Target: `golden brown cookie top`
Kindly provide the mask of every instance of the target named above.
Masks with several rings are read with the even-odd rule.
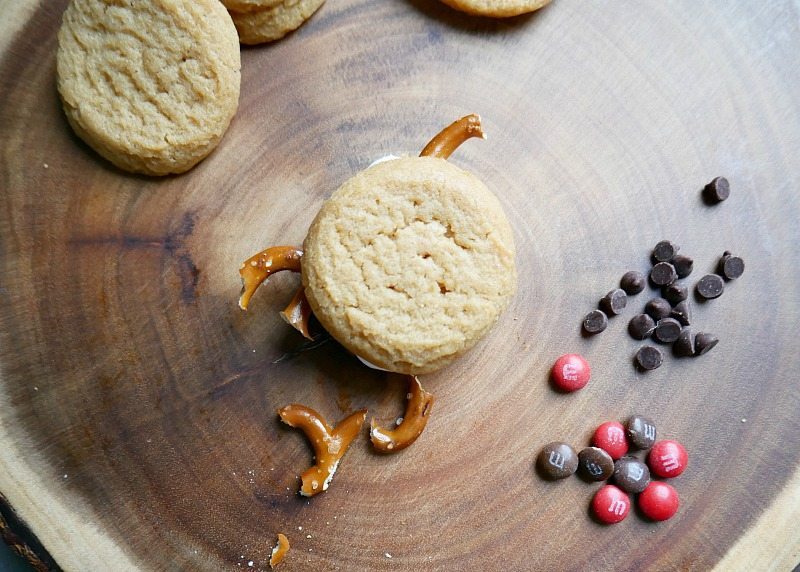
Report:
[[[297,29],[303,24],[321,7],[325,0],[283,0],[269,7],[253,9],[243,12],[231,10],[230,13],[237,30],[241,44],[251,45],[274,41]]]
[[[441,0],[446,4],[456,9],[470,14],[493,17],[511,17],[535,11],[550,3],[551,0]]]
[[[497,199],[479,179],[442,159],[406,157],[377,164],[348,180],[324,204],[311,227],[305,242],[302,270],[306,294],[317,318],[333,337],[357,355],[378,366],[393,371],[414,374],[427,373],[443,367],[474,345],[493,325],[515,291],[516,277],[512,231]]]
[[[78,134],[100,153],[122,168],[150,174],[165,174],[185,171],[205,156],[221,138],[238,106],[240,79],[240,58],[237,34],[229,15],[217,0],[73,0],[65,11],[59,37],[57,60],[58,87],[66,114]]]

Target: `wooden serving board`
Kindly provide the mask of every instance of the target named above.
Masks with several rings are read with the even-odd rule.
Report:
[[[558,0],[535,15],[502,22],[466,17],[432,0],[332,0],[301,30],[275,45],[243,50],[241,107],[217,151],[186,175],[161,179],[132,176],[114,169],[72,134],[60,110],[55,84],[56,33],[66,1],[0,3],[0,480],[4,536],[41,566],[71,570],[265,570],[276,532],[286,532],[293,545],[282,570],[622,570],[791,569],[800,559],[800,421],[798,327],[800,316],[800,202],[797,151],[800,146],[800,20],[797,2],[581,2]],[[438,129],[470,111],[482,114],[489,140],[467,142],[450,160],[476,174],[496,192],[511,219],[518,249],[519,293],[490,336],[457,364],[422,381],[438,397],[427,430],[413,447],[393,456],[376,456],[363,435],[348,452],[328,492],[308,501],[297,496],[297,476],[312,460],[304,435],[279,424],[275,409],[293,401],[313,406],[335,421],[361,406],[386,423],[403,412],[403,384],[365,368],[333,342],[297,354],[303,342],[277,315],[298,284],[297,276],[278,275],[256,297],[248,314],[237,310],[239,261],[268,244],[300,244],[323,199],[349,177],[386,153],[416,153]],[[588,515],[593,486],[574,477],[554,484],[541,480],[532,468],[536,453],[547,442],[560,439],[582,448],[598,423],[635,413],[652,416],[662,437],[682,440],[690,454],[689,469],[674,482],[683,503],[675,519],[656,525],[633,513],[619,526],[601,526]],[[650,374],[637,373],[630,362],[639,344],[626,336],[627,321],[653,293],[642,294],[595,339],[580,336],[581,317],[630,269],[648,270],[648,250],[661,238],[673,239],[697,261],[690,283],[711,270],[726,248],[746,259],[747,272],[716,301],[695,305],[695,326],[719,335],[720,345],[701,359],[672,359]],[[580,351],[594,366],[591,384],[576,394],[555,394],[546,380],[555,357]],[[701,186],[718,174],[731,179],[731,199],[713,208],[700,201]]]

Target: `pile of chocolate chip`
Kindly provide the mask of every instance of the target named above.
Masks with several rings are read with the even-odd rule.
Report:
[[[688,463],[688,455],[680,443],[670,440],[656,441],[656,426],[649,418],[636,415],[627,420],[625,427],[617,421],[605,422],[597,428],[592,439],[592,445],[581,450],[578,455],[568,443],[554,442],[546,445],[537,456],[537,466],[541,476],[549,480],[563,479],[577,472],[586,481],[599,482],[611,479],[615,485],[606,485],[596,491],[592,501],[593,514],[603,523],[611,524],[622,521],[630,511],[631,503],[628,494],[638,494],[638,505],[646,517],[657,521],[666,520],[676,514],[679,504],[679,498],[674,488],[660,481],[651,481],[651,475],[665,479],[676,477],[684,471]],[[646,454],[646,463],[632,455],[628,455],[629,450],[636,450]]]
[[[692,273],[694,261],[691,257],[678,253],[679,247],[671,241],[664,240],[657,243],[652,252],[653,265],[649,274],[649,280],[652,286],[661,290],[661,296],[652,299],[644,306],[644,311],[630,319],[628,330],[633,339],[642,340],[651,338],[662,344],[673,344],[673,353],[677,356],[697,356],[705,354],[716,346],[719,340],[712,333],[700,332],[695,335],[691,328],[691,307],[688,300],[689,288],[679,281]],[[639,294],[645,289],[648,279],[639,271],[629,271],[623,275],[620,281],[620,287],[609,292],[600,300],[599,308],[588,313],[583,320],[583,329],[588,334],[593,335],[604,331],[608,324],[608,318],[618,315],[626,308],[628,296]],[[694,285],[699,300],[712,300],[722,295],[726,281],[734,280],[744,273],[744,260],[726,250],[719,261],[717,273],[704,276]],[[645,345],[637,351],[634,363],[642,370],[654,370],[663,363],[663,352],[655,346]],[[703,196],[707,203],[718,203],[728,198],[730,192],[728,181],[722,177],[716,177],[704,188]]]
[[[690,327],[692,318],[691,306],[688,300],[689,288],[679,280],[689,276],[693,269],[693,258],[678,253],[679,247],[671,241],[664,240],[657,243],[652,252],[653,265],[649,277],[650,284],[661,289],[661,295],[647,302],[643,312],[633,317],[628,324],[628,331],[633,339],[642,340],[651,338],[662,344],[673,344],[673,353],[677,356],[697,356],[705,354],[718,344],[718,338],[710,333],[700,332],[695,335]],[[582,328],[589,334],[596,334],[606,329],[609,316],[617,316],[626,308],[628,296],[641,293],[645,288],[647,280],[641,272],[629,271],[622,276],[619,288],[611,291],[600,300],[599,308],[588,313],[584,319]],[[712,300],[722,295],[726,281],[734,280],[744,273],[744,260],[725,251],[719,261],[717,273],[704,276],[694,286],[700,300]],[[635,357],[636,365],[643,370],[652,370],[658,368],[664,360],[662,351],[654,346],[647,345],[640,348]]]

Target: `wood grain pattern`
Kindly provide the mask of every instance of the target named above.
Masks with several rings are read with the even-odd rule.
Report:
[[[72,135],[60,110],[54,82],[55,39],[64,0],[17,11],[25,21],[1,20],[0,126],[0,492],[61,568],[68,570],[208,570],[265,569],[276,532],[285,532],[293,544],[282,570],[673,570],[791,568],[800,558],[798,481],[800,420],[796,323],[800,318],[797,148],[800,144],[800,21],[797,2],[556,2],[535,15],[506,22],[477,20],[424,0],[338,0],[327,4],[301,30],[275,45],[244,50],[241,107],[219,149],[187,175],[157,180],[127,175],[111,167]],[[274,410],[290,402],[305,403],[335,420],[363,406],[386,423],[402,410],[402,385],[364,367],[332,342],[296,355],[304,341],[277,317],[297,286],[297,276],[276,276],[244,315],[236,306],[239,262],[267,244],[299,244],[323,199],[348,177],[387,153],[415,153],[440,127],[469,112],[481,113],[489,139],[469,142],[450,159],[483,179],[500,197],[515,231],[521,289],[495,331],[463,360],[424,381],[438,402],[426,431],[414,446],[395,456],[374,455],[365,438],[352,445],[327,493],[307,501],[296,496],[297,476],[311,460],[303,435],[280,425]],[[695,323],[722,338],[716,350],[697,360],[668,359],[661,369],[643,376],[629,363],[638,345],[625,334],[626,317],[618,318],[595,340],[579,336],[580,319],[627,269],[646,269],[648,248],[665,237],[696,258],[695,280],[728,248],[746,258],[748,271],[716,301],[696,306]],[[645,412],[657,422],[662,436],[682,440],[692,455],[688,471],[675,482],[684,504],[677,518],[655,525],[633,515],[620,525],[602,528],[587,516],[594,487],[576,479],[546,484],[532,470],[537,449],[553,439],[584,445],[597,423]],[[556,356],[580,351],[593,363],[594,381],[577,395],[555,394],[547,384],[547,370]],[[711,209],[698,198],[701,186],[720,173],[732,180],[732,197]]]

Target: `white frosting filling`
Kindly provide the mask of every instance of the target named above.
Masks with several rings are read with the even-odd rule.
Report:
[[[368,168],[374,166],[383,162],[399,159],[401,157],[391,154],[389,154],[374,161],[370,164]]]
[[[381,371],[390,372],[390,370],[387,370],[376,365],[355,354],[354,354],[363,364],[372,369],[378,370]]]

